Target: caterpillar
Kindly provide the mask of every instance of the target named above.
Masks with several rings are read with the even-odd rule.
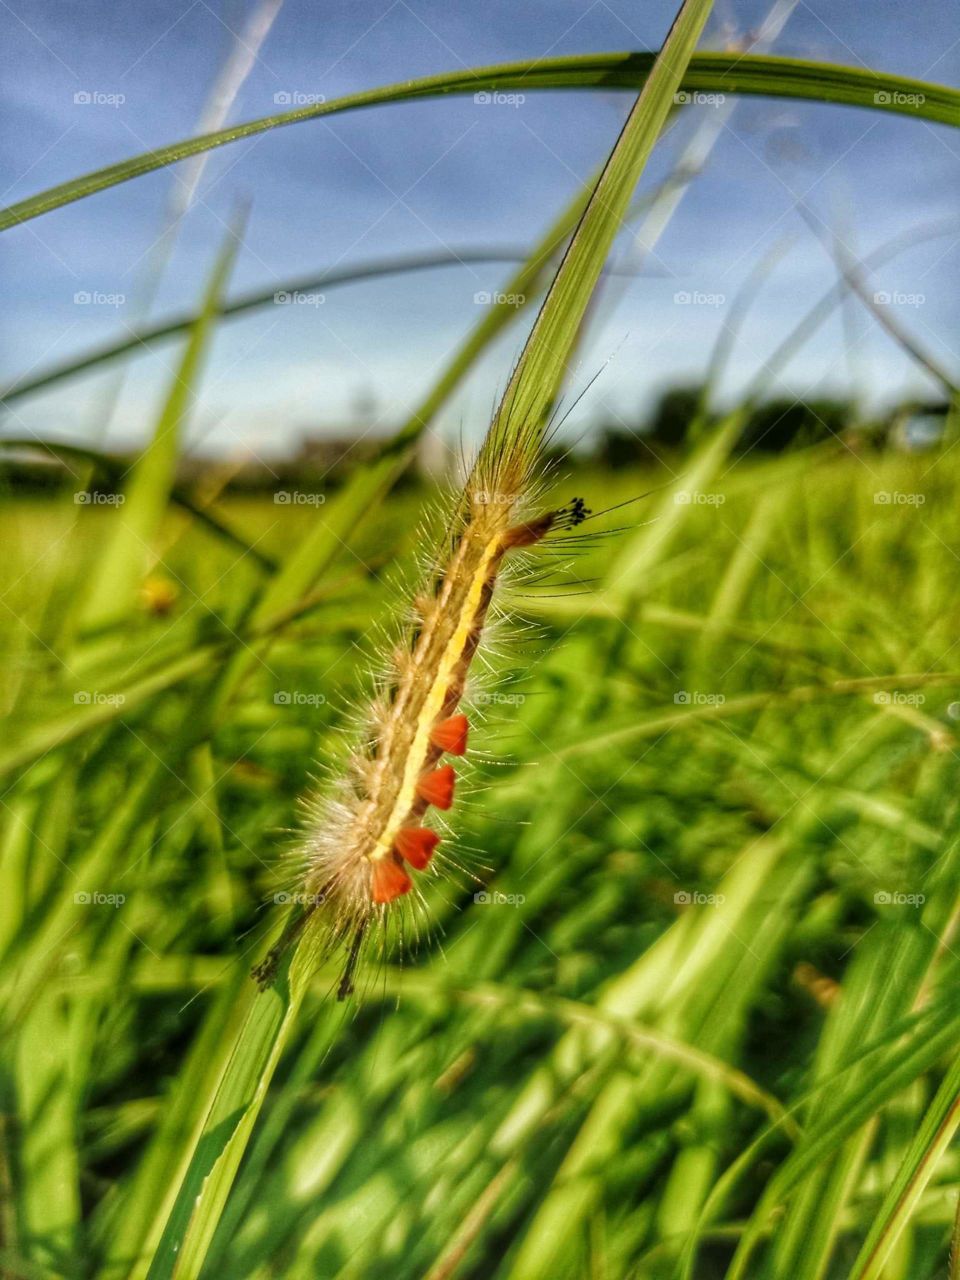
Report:
[[[428,870],[442,836],[429,824],[430,810],[450,810],[457,785],[456,759],[466,753],[470,726],[461,706],[470,669],[479,649],[505,562],[554,533],[574,529],[592,514],[580,497],[561,507],[535,510],[537,448],[522,430],[509,439],[498,417],[493,425],[456,506],[445,555],[437,556],[432,573],[432,589],[415,596],[412,627],[393,657],[391,676],[370,706],[363,733],[364,745],[334,793],[313,802],[305,844],[305,871],[300,901],[308,905],[252,973],[262,987],[273,981],[282,951],[320,914],[323,954],[340,948],[347,955],[336,995],[342,1000],[352,993],[354,973],[368,929],[415,887],[415,876]]]

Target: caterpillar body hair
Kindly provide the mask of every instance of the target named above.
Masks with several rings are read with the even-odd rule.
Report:
[[[431,826],[431,812],[450,810],[457,788],[457,761],[467,750],[470,724],[461,706],[472,664],[477,657],[505,562],[555,533],[578,527],[590,514],[580,497],[563,507],[536,510],[536,450],[520,431],[511,443],[495,421],[453,511],[453,521],[430,573],[430,590],[415,595],[412,624],[393,656],[384,686],[369,708],[352,767],[331,793],[311,800],[301,858],[305,864],[300,902],[307,904],[253,973],[262,987],[272,982],[281,954],[305,928],[314,932],[323,958],[338,950],[346,956],[337,994],[341,1000],[352,992],[354,970],[374,925],[385,923],[391,910],[415,888],[415,877],[429,869],[442,835]]]

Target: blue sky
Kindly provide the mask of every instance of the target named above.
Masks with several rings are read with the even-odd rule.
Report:
[[[800,199],[858,255],[915,228],[918,242],[870,278],[871,287],[901,296],[897,317],[940,362],[960,370],[957,334],[960,233],[924,239],[924,228],[957,217],[960,136],[946,127],[855,109],[742,99],[723,126],[704,173],[690,187],[640,275],[604,297],[582,356],[579,383],[610,363],[570,420],[571,433],[611,417],[635,422],[660,388],[701,374],[739,287],[764,258],[778,255],[739,337],[722,389],[730,397],[746,386],[778,343],[835,279],[835,267],[796,211]],[[155,318],[195,303],[238,203],[251,204],[232,291],[397,253],[532,244],[611,147],[632,98],[623,92],[529,94],[521,105],[479,105],[469,97],[391,106],[296,125],[212,153],[149,312]],[[2,7],[5,135],[2,154],[4,204],[107,163],[194,133],[211,86],[253,7],[249,0],[129,0],[125,3],[10,0]],[[388,430],[418,400],[479,314],[473,295],[502,285],[508,265],[464,265],[332,291],[321,306],[272,307],[220,329],[188,435],[192,447],[266,456],[307,433],[340,432],[372,403],[376,430]],[[536,3],[367,0],[348,4],[285,0],[229,115],[231,122],[273,113],[276,94],[335,96],[417,75],[530,56],[657,47],[670,23],[673,3],[573,0]],[[152,174],[5,233],[3,381],[123,333],[134,323],[166,204],[182,182],[169,170]],[[773,50],[957,84],[960,56],[954,4],[800,0]],[[132,361],[122,382],[106,371],[20,405],[5,423],[5,433],[118,444],[143,440],[169,377],[174,347]],[[849,305],[782,370],[767,375],[770,393],[806,396],[851,390],[870,405],[931,387],[862,309]],[[437,422],[442,434],[476,438],[523,339],[522,319],[482,364]],[[681,113],[649,164],[641,191],[653,191],[714,106],[702,104]],[[757,28],[770,4],[734,0],[717,6],[707,44]],[[695,305],[677,303],[678,292],[711,299]]]

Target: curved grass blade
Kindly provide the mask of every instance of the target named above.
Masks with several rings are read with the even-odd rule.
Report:
[[[0,231],[116,185],[209,150],[283,126],[369,106],[460,93],[568,88],[636,88],[644,84],[654,65],[654,55],[646,52],[618,52],[498,64],[410,80],[284,113],[280,113],[158,148],[58,185],[0,210]],[[677,86],[689,92],[715,92],[793,98],[864,107],[957,126],[960,122],[960,89],[860,68],[764,55],[709,53],[694,56]]]
[[[441,253],[413,253],[388,257],[361,264],[276,282],[270,288],[245,292],[218,309],[218,320],[230,319],[278,302],[278,295],[333,289],[347,285],[389,276],[468,264],[480,264],[527,259],[527,250],[516,248],[489,249],[464,247]],[[0,394],[0,402],[8,405],[48,388],[65,379],[88,372],[123,356],[148,352],[151,344],[181,335],[195,324],[199,314],[191,312],[173,316],[138,330],[118,341],[111,341],[81,355],[48,367],[34,376],[26,375],[13,381]]]

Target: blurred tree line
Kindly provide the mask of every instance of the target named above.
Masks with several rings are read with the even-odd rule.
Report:
[[[736,450],[742,453],[757,451],[775,453],[806,447],[837,438],[852,448],[916,448],[935,443],[945,430],[948,407],[945,403],[908,400],[879,417],[865,420],[852,400],[825,397],[806,399],[784,396],[750,406]],[[719,423],[720,413],[702,408],[706,402],[705,387],[695,385],[667,387],[654,402],[647,416],[635,423],[621,421],[601,423],[586,448],[598,464],[618,469],[649,462],[692,448]]]
[[[946,402],[905,400],[881,416],[866,420],[851,399],[783,397],[749,406],[736,452],[762,454],[805,448],[834,438],[856,452],[888,448],[915,450],[936,446],[952,431]],[[335,490],[355,467],[371,460],[379,450],[382,438],[367,432],[359,422],[343,433],[307,432],[286,457],[272,459],[270,465],[248,451],[236,458],[185,454],[178,462],[177,482],[193,492],[276,492],[295,487],[315,491]],[[708,399],[701,385],[667,387],[636,420],[599,421],[573,448],[579,462],[617,470],[654,465],[694,447],[719,424],[721,412],[704,407]],[[132,450],[100,455],[66,446],[29,447],[29,442],[10,442],[10,449],[0,451],[0,491],[53,491],[85,481],[94,491],[113,492],[133,462]],[[423,477],[439,475],[455,461],[439,437],[426,433],[415,464],[402,478],[403,485],[416,485]],[[549,453],[558,460],[570,453],[569,447],[558,443]]]

